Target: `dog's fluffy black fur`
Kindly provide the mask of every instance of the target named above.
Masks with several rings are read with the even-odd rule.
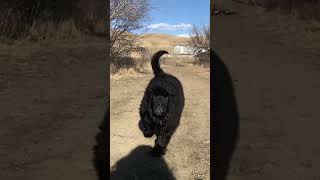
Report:
[[[179,125],[181,116],[184,106],[184,94],[182,86],[179,80],[175,77],[171,75],[164,72],[160,67],[160,58],[163,54],[167,54],[169,52],[161,50],[154,54],[151,60],[151,63],[154,74],[154,78],[150,81],[147,87],[139,109],[140,116],[139,127],[145,137],[151,137],[155,134],[157,136],[154,147],[152,151],[152,156],[160,156],[166,154],[166,149],[171,137]]]

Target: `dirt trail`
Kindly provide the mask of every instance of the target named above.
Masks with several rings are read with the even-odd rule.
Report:
[[[234,82],[240,117],[240,132],[239,141],[231,164],[231,168],[228,180],[253,180],[288,179],[292,180],[305,179],[320,179],[319,133],[320,81],[320,69],[319,62],[320,56],[319,41],[311,41],[309,40],[319,38],[319,33],[310,33],[305,30],[301,21],[295,21],[289,18],[280,17],[272,13],[266,13],[251,7],[234,3],[226,0],[226,8],[231,8],[238,11],[238,15],[213,17],[215,22],[214,26],[215,30],[214,34],[215,40],[213,46],[230,70]]]
[[[209,118],[210,102],[209,98],[210,92],[209,72],[203,69],[187,63],[183,63],[184,66],[175,67],[175,62],[169,62],[162,66],[164,70],[176,76],[182,83],[185,94],[185,106],[181,120],[181,124],[174,135],[168,148],[168,151],[164,158],[165,163],[168,165],[168,171],[172,173],[176,179],[193,180],[197,178],[210,179],[209,172],[210,163],[209,159],[210,145],[210,123]],[[152,73],[130,76],[119,78],[111,78],[111,118],[110,122],[111,136],[111,159],[110,166],[114,166],[121,158],[128,158],[127,155],[138,146],[144,145],[153,146],[155,138],[148,139],[143,137],[142,133],[137,126],[139,118],[138,109],[145,89],[149,81],[153,77]],[[127,175],[125,178],[137,176],[146,178],[146,174],[135,169],[137,164],[148,161],[140,159],[135,165],[126,171]],[[145,150],[146,155],[141,158],[147,158],[148,152]],[[151,158],[150,161],[157,161]],[[154,172],[158,171],[155,167]]]
[[[81,180],[96,179],[96,173],[92,162],[94,157],[93,147],[96,143],[95,137],[99,130],[98,126],[104,116],[107,81],[106,69],[102,68],[106,62],[105,47],[105,39],[87,38],[89,39],[58,41],[51,41],[40,43],[30,43],[8,47],[0,47],[0,100],[1,106],[0,115],[0,180],[37,180],[76,179]]]

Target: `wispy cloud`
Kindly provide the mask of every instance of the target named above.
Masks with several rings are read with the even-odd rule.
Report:
[[[181,23],[177,24],[172,24],[162,23],[158,23],[156,24],[152,24],[148,26],[148,29],[157,30],[175,31],[184,30],[188,30],[192,29],[192,25],[190,24]]]
[[[196,35],[194,34],[190,33],[192,34],[179,34],[176,36],[181,37],[194,37]]]
[[[188,34],[179,34],[176,36],[181,37],[190,37],[190,35]]]

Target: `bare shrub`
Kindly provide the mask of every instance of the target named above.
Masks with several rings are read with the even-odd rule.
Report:
[[[195,60],[193,64],[202,66],[206,68],[210,68],[210,51],[206,51],[206,52],[199,54],[195,57]]]
[[[151,69],[149,58],[137,58],[139,59],[135,59],[135,63],[134,70],[137,72],[141,72],[139,73],[145,72]]]
[[[131,54],[132,57],[134,57],[135,63],[134,70],[138,72],[145,72],[146,70],[151,68],[150,65],[150,52],[145,48],[138,46],[137,46],[131,50],[134,51]]]
[[[127,56],[125,57],[118,57],[115,59],[113,58],[111,63],[110,64],[110,72],[111,74],[115,74],[119,72],[121,70],[127,70],[132,69],[137,72],[145,72],[150,69],[151,69],[150,65],[149,58],[135,58]]]
[[[149,0],[111,0],[110,3],[110,37],[111,41],[110,46],[110,55],[112,59],[111,63],[112,65],[113,73],[117,72],[121,69],[127,69],[132,68],[136,71],[141,72],[147,67],[147,59],[149,59],[149,54],[144,48],[136,46],[141,34],[146,30],[143,23],[149,20],[148,13],[151,7]],[[140,34],[135,32],[140,31]]]
[[[76,25],[73,19],[69,19],[71,20],[66,20],[61,22],[57,24],[51,21],[39,23],[34,22],[30,28],[27,37],[28,40],[34,41],[43,40],[49,38],[65,39],[68,38],[78,37],[81,35],[81,31],[79,29]]]
[[[149,19],[148,13],[151,7],[149,0],[110,0],[110,20],[111,26],[110,37],[111,41],[110,48],[111,46],[110,53],[112,57],[128,55],[131,51],[137,41],[139,37],[136,33],[132,33],[135,31],[144,29],[143,23]]]
[[[113,68],[113,73],[117,73],[120,69],[129,69],[134,67],[135,63],[134,59],[131,57],[125,56],[127,57],[122,57],[112,58],[111,62],[109,63],[112,64]]]
[[[193,47],[194,50],[196,55],[195,63],[194,64],[206,66],[210,66],[210,53],[209,55],[210,46],[209,41],[210,43],[210,27],[208,26],[202,25],[204,26],[198,27],[194,26],[190,35],[190,39],[188,42],[189,46]]]
[[[202,52],[202,50],[208,51],[210,48],[210,43],[209,45],[210,39],[210,27],[205,25],[204,25],[200,27],[195,26],[194,25],[190,34],[190,40],[188,40],[188,45],[194,48],[196,54]]]
[[[150,69],[151,69],[150,62],[150,55],[149,51],[142,47],[136,47],[131,49],[131,53],[132,54],[113,57],[111,62],[110,65],[111,66],[110,69],[113,75],[121,70],[127,70],[131,69],[135,71],[136,72],[145,72]]]

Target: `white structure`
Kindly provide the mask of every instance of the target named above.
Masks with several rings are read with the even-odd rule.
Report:
[[[195,48],[191,46],[183,45],[176,45],[174,48],[174,54],[181,55],[193,55],[204,52],[206,51],[203,49],[202,48],[200,52],[197,52]]]

